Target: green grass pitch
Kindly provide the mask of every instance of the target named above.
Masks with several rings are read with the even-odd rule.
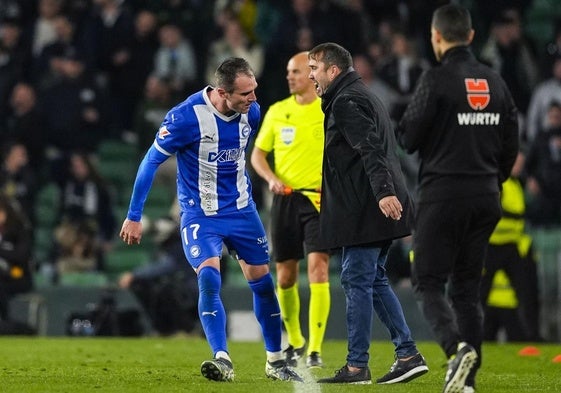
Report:
[[[65,392],[74,393],[97,392],[136,392],[151,393],[155,392],[264,393],[287,392],[323,393],[338,392],[373,392],[403,393],[441,392],[445,370],[445,359],[440,349],[433,342],[421,342],[417,345],[425,357],[430,369],[429,373],[407,384],[385,385],[318,385],[314,379],[330,375],[345,363],[346,347],[345,341],[325,341],[323,351],[324,369],[311,371],[299,368],[306,381],[302,384],[267,380],[264,374],[265,355],[262,342],[233,342],[229,344],[237,379],[232,383],[220,383],[206,380],[200,374],[200,363],[210,356],[206,341],[198,337],[125,339],[121,338],[36,338],[2,337],[0,341],[0,392],[7,393]],[[517,353],[525,344],[484,344],[484,364],[478,376],[477,393],[548,392],[561,392],[561,363],[552,362],[553,358],[561,353],[561,345],[535,344],[542,353],[536,356],[522,357]],[[374,341],[371,347],[370,367],[374,379],[387,372],[393,360],[393,348],[391,343]]]

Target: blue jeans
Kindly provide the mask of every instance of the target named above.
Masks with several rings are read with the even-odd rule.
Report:
[[[401,305],[388,281],[385,270],[385,264],[391,242],[382,247],[362,246],[342,247],[342,263],[341,282],[346,298],[346,313],[348,336],[348,347],[347,364],[354,367],[364,367],[368,366],[373,314],[373,310],[389,331],[398,359],[414,355],[418,352],[405,319]]]

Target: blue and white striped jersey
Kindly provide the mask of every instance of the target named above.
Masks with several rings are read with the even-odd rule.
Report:
[[[260,118],[260,107],[255,101],[247,114],[236,113],[230,116],[223,115],[211,104],[207,91],[212,88],[208,86],[202,90],[192,95],[169,111],[156,135],[155,140],[139,168],[128,215],[129,219],[138,221],[156,169],[160,163],[173,154],[177,155],[177,186],[179,203],[182,211],[191,214],[202,214],[206,216],[235,212],[253,204],[249,176],[246,170],[246,152],[250,139],[257,131]]]

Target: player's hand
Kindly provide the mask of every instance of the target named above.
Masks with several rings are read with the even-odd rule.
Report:
[[[138,222],[130,220],[128,218],[124,220],[120,233],[120,237],[125,243],[129,245],[136,244],[140,244],[141,239],[142,235],[142,224],[140,220]]]
[[[399,220],[401,218],[401,214],[403,210],[402,206],[396,196],[389,196],[382,198],[379,202],[379,207],[385,217],[390,217],[395,220]]]

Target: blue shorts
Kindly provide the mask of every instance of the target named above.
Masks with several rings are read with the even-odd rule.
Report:
[[[181,234],[184,252],[186,257],[193,268],[197,269],[201,263],[210,258],[222,256],[223,243],[227,247],[230,253],[235,254],[238,259],[242,259],[250,265],[261,265],[269,263],[269,250],[267,237],[262,223],[256,209],[249,207],[238,212],[213,216],[190,215],[185,213],[181,214]]]

